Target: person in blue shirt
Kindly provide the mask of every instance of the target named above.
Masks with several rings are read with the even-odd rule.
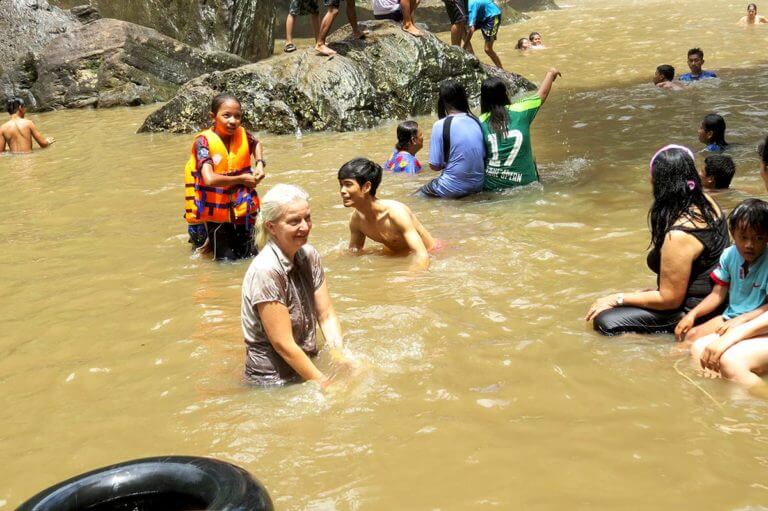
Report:
[[[699,48],[693,48],[688,51],[688,65],[691,72],[679,76],[679,81],[696,81],[704,79],[716,78],[717,76],[714,72],[702,70],[704,62],[704,52]]]
[[[729,330],[755,318],[767,310],[766,301],[768,289],[768,255],[764,252],[768,241],[768,203],[759,199],[751,198],[740,203],[729,216],[729,229],[735,243],[721,253],[719,264],[710,275],[715,284],[713,291],[682,318],[675,329],[676,341],[692,341],[713,333],[724,334]],[[723,313],[698,326],[693,327],[697,318],[705,317],[715,312],[727,299],[727,307]]]
[[[416,153],[423,148],[423,133],[417,122],[410,120],[399,123],[397,130],[397,142],[393,154],[383,165],[383,169],[395,173],[415,174],[421,171],[422,167],[420,162],[416,157]]]
[[[700,142],[706,145],[705,151],[719,153],[725,151],[729,145],[725,139],[726,123],[723,117],[717,114],[712,113],[705,116],[698,129],[698,137]]]
[[[438,104],[438,120],[433,126],[430,142],[429,155],[429,165],[433,171],[443,171],[440,176],[420,188],[419,193],[430,197],[449,198],[458,198],[482,191],[485,175],[485,145],[482,131],[479,121],[470,112],[466,90],[461,84],[453,80],[446,80],[440,84]],[[443,129],[448,122],[448,129]]]
[[[503,69],[501,62],[493,47],[501,22],[501,11],[493,0],[469,0],[468,5],[468,18],[467,22],[468,32],[465,44],[465,49],[471,48],[471,39],[476,29],[479,27],[485,40],[485,52],[491,59],[498,68]]]

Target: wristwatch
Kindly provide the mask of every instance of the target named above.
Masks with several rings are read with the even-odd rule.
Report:
[[[617,295],[616,302],[618,306],[623,306],[624,302],[624,293],[620,293]]]
[[[256,159],[255,162],[257,165],[260,161],[265,168],[267,164],[265,160],[263,159]]]

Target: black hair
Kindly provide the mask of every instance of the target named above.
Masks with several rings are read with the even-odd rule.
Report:
[[[722,154],[714,154],[705,158],[705,171],[706,175],[712,177],[714,181],[715,188],[720,189],[724,189],[729,187],[736,170],[734,161],[730,156]]]
[[[755,11],[757,11],[757,5],[754,3],[750,3],[749,5],[748,3],[747,10],[749,10],[750,8],[754,8]]]
[[[723,147],[729,145],[725,140],[726,122],[722,116],[713,113],[705,116],[701,124],[704,131],[711,131],[713,134],[711,139],[707,143],[711,144],[713,143]]]
[[[233,95],[229,93],[220,93],[213,98],[211,105],[210,112],[216,115],[218,111],[224,103],[230,101],[234,101],[241,105],[239,99]]]
[[[728,218],[729,228],[732,234],[737,230],[742,229],[751,229],[764,235],[768,234],[768,203],[760,199],[754,198],[750,198],[743,201],[733,209]]]
[[[11,115],[16,114],[20,108],[24,107],[25,103],[23,99],[18,97],[13,97],[8,99],[6,104],[7,112]]]
[[[449,79],[444,81],[440,84],[438,101],[437,105],[438,117],[442,119],[447,116],[449,108],[461,112],[470,113],[469,105],[466,90],[462,84],[454,80]]]
[[[704,56],[704,51],[699,48],[693,48],[688,51],[687,56],[689,57],[693,55],[698,54],[703,60]]]
[[[758,144],[757,150],[759,157],[760,155],[761,160],[764,164],[768,165],[768,135],[766,138]]]
[[[663,76],[666,80],[671,81],[674,79],[675,72],[675,68],[673,66],[664,64],[666,65],[659,65],[656,69],[657,72]]]
[[[651,248],[659,251],[670,228],[682,219],[697,223],[703,223],[714,228],[716,224],[717,211],[704,194],[700,177],[696,169],[694,160],[684,149],[670,148],[658,154],[652,164],[652,178],[654,201],[648,214],[648,219],[651,230]]]
[[[338,180],[349,179],[354,179],[361,187],[367,182],[371,183],[370,195],[374,197],[382,178],[383,169],[380,165],[368,159],[359,157],[351,160],[344,164],[339,170],[337,176]]]
[[[510,104],[510,101],[504,81],[497,77],[489,77],[482,82],[481,89],[480,105],[481,113],[490,113],[489,125],[492,131],[496,133],[501,133],[506,132],[509,118],[506,106]]]
[[[515,48],[516,49],[520,50],[523,49],[523,42],[529,40],[528,38],[524,37],[518,40],[516,45]]]
[[[542,35],[538,32],[533,31],[535,32],[530,33],[529,38],[529,39],[531,42],[536,35],[540,36]]]
[[[397,137],[396,149],[399,151],[405,150],[410,144],[413,138],[417,136],[419,127],[417,122],[412,120],[407,120],[398,124],[396,133]]]

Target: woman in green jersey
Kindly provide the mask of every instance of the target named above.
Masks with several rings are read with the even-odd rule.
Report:
[[[546,99],[556,78],[562,74],[553,67],[548,72],[535,95],[527,97],[515,103],[510,102],[505,82],[495,77],[487,78],[481,85],[481,113],[480,118],[486,149],[487,160],[485,170],[484,190],[495,190],[526,185],[539,180],[530,140],[530,125],[539,109]]]

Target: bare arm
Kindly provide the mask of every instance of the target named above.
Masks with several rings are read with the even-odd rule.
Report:
[[[30,120],[30,131],[32,136],[41,148],[45,148],[49,146],[54,143],[55,139],[52,137],[45,137],[39,132],[34,124]]]
[[[557,69],[553,67],[547,73],[539,88],[537,93],[541,100],[542,104],[545,102],[551,90],[553,84],[557,77],[563,76]]]
[[[279,355],[306,381],[314,380],[324,384],[328,379],[314,364],[303,350],[297,345],[293,335],[290,317],[288,310],[284,305],[278,302],[266,302],[257,304],[258,313],[269,341]]]
[[[7,141],[4,135],[0,132],[0,152],[4,152],[6,151]],[[766,184],[767,189],[768,188],[768,184]]]
[[[765,185],[767,192],[768,190],[768,165],[763,164],[762,166],[761,164],[761,169],[760,173],[761,177],[762,178]]]
[[[253,168],[253,174],[256,180],[257,184],[263,180],[265,176],[265,171],[263,161],[264,161],[263,154],[263,145],[260,141],[256,141],[252,150],[252,154],[253,158],[256,162],[256,164]]]
[[[708,295],[697,305],[680,320],[675,329],[675,337],[678,342],[685,340],[686,334],[690,331],[698,317],[705,316],[715,310],[727,299],[728,293],[728,287],[718,284],[709,295]]]
[[[217,187],[223,187],[237,185],[245,186],[251,188],[255,187],[259,180],[252,174],[248,174],[248,173],[235,176],[227,176],[215,173],[211,164],[205,162],[201,170],[203,180],[206,185]]]
[[[390,212],[390,216],[395,226],[400,232],[413,255],[415,268],[420,269],[428,269],[430,261],[429,254],[420,235],[417,230],[411,217],[410,211],[404,207],[399,208],[393,208]]]

